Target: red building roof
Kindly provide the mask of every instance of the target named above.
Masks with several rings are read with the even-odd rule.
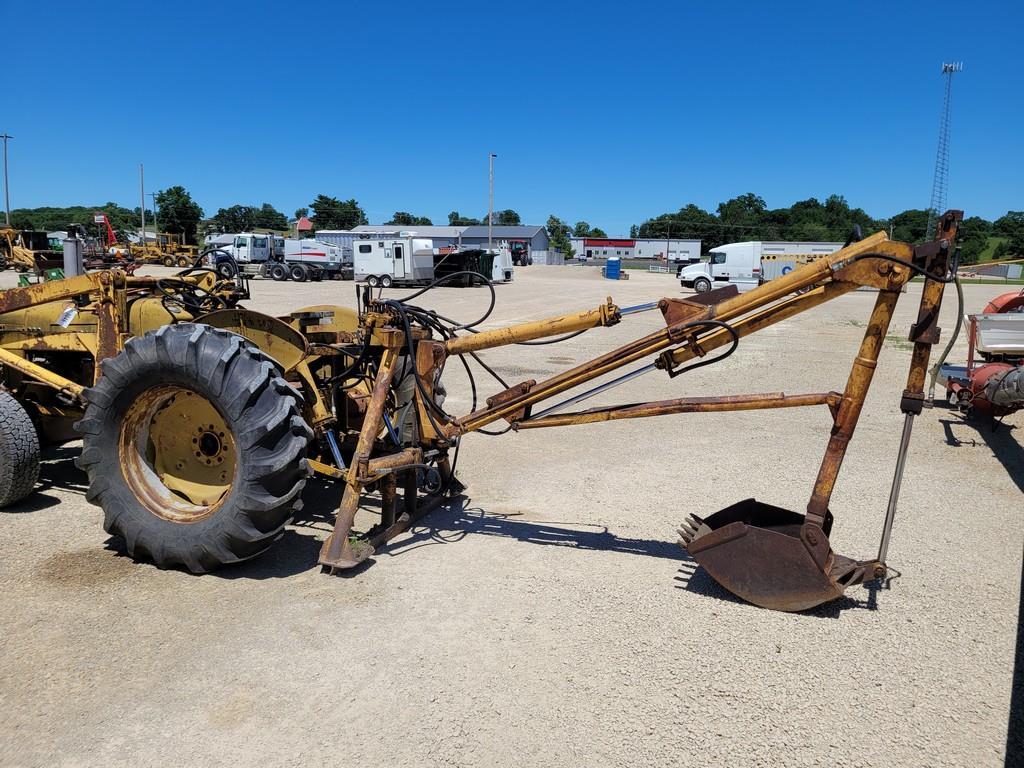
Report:
[[[309,219],[305,215],[298,220],[296,227],[296,231],[309,231],[313,229],[312,225]]]
[[[586,247],[599,247],[630,248],[634,247],[636,241],[629,239],[603,239],[585,238],[584,243]]]

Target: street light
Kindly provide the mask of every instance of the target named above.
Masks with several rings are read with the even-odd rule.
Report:
[[[488,222],[488,251],[492,251],[492,236],[493,214],[493,161],[498,156],[494,153],[489,153],[489,199]]]

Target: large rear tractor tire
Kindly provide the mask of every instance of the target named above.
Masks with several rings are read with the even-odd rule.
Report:
[[[0,509],[27,497],[34,489],[38,481],[40,466],[40,443],[36,429],[27,411],[12,395],[0,391]]]
[[[183,566],[195,574],[258,555],[267,549],[301,506],[301,495],[309,470],[304,456],[312,433],[300,414],[300,395],[285,382],[277,365],[243,337],[200,324],[178,324],[129,340],[120,354],[102,363],[103,378],[85,394],[89,405],[77,427],[85,442],[78,464],[89,476],[88,500],[104,509],[104,530],[124,539],[129,554],[136,559],[149,558],[160,567]]]

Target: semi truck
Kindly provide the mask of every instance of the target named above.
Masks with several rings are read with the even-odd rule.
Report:
[[[797,266],[821,258],[841,249],[844,243],[832,242],[782,242],[748,241],[722,245],[711,250],[708,260],[687,266],[678,271],[677,275],[683,287],[691,288],[699,293],[709,292],[714,286],[728,283],[735,284],[741,292],[749,290],[762,283],[788,273]]]
[[[287,239],[277,235],[244,232],[207,237],[207,247],[215,249],[208,257],[209,262],[225,277],[230,278],[236,265],[244,275],[265,277],[280,281],[293,280],[298,282],[317,281],[327,278],[352,279],[352,257],[345,254],[342,247],[319,242],[314,239]]]

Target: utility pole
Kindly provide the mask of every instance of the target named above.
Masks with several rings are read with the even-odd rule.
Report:
[[[951,104],[951,90],[953,75],[963,69],[962,62],[942,63],[942,74],[945,79],[945,85],[943,107],[940,117],[939,136],[932,190],[925,236],[926,242],[932,239],[938,215],[945,211],[948,181],[950,112]]]
[[[665,257],[666,265],[669,260],[671,237],[671,219],[668,219],[667,224],[668,224],[667,231],[666,250]]]
[[[141,224],[141,244],[144,248],[146,244],[145,204],[144,179],[144,171],[143,164],[139,163],[140,185],[140,202]]]
[[[153,220],[154,230],[156,236],[159,232],[158,222],[156,197],[158,193],[149,193],[149,196],[152,198],[154,207]]]
[[[5,220],[6,226],[10,226],[9,182],[8,175],[8,140],[14,138],[5,132],[0,137],[3,141],[3,164],[4,186],[5,210]]]
[[[498,156],[494,153],[489,153],[489,198],[488,221],[488,251],[492,251],[492,236],[493,214],[493,161]]]

